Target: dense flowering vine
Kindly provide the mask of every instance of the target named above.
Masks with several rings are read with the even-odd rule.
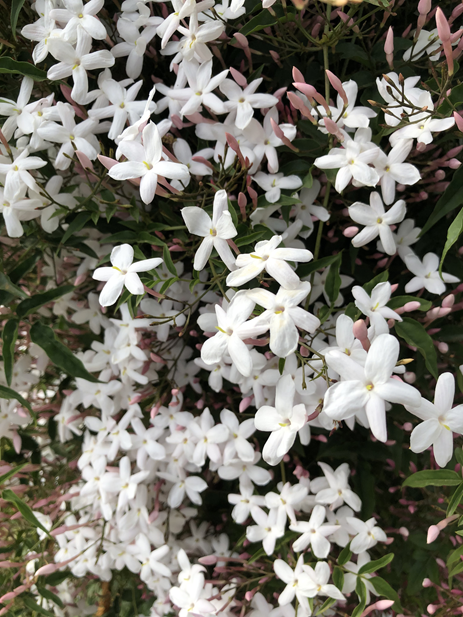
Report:
[[[2,363],[0,377],[1,514],[0,615],[194,615],[309,617],[313,615],[457,615],[463,613],[461,516],[463,455],[457,441],[463,434],[463,353],[456,343],[462,340],[463,272],[457,241],[463,229],[460,160],[463,123],[458,65],[463,49],[462,4],[378,0],[352,3],[241,1],[58,0],[12,1],[10,34],[1,39],[0,73],[14,74],[0,97],[0,162]],[[425,552],[449,524],[453,530],[435,555]],[[457,486],[451,497],[425,487]]]

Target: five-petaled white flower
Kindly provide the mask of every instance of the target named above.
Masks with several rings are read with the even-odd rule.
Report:
[[[237,235],[237,231],[233,223],[231,215],[228,210],[228,200],[226,191],[221,190],[216,193],[214,198],[212,219],[205,211],[198,207],[194,206],[185,207],[181,211],[184,220],[189,232],[204,238],[200,246],[196,252],[193,266],[195,270],[202,270],[205,266],[214,247],[222,260],[231,271],[235,268],[235,259],[226,240],[233,238]]]
[[[409,411],[424,421],[414,428],[410,440],[411,451],[418,453],[422,452],[432,445],[435,459],[440,467],[445,467],[452,457],[453,451],[453,432],[463,435],[463,404],[452,408],[455,391],[455,381],[452,373],[444,373],[439,376],[435,390],[434,403],[422,398],[419,407],[406,406]]]
[[[138,275],[139,272],[146,272],[155,268],[164,261],[160,258],[153,258],[134,263],[133,264],[134,250],[129,244],[123,244],[114,248],[111,253],[111,261],[112,267],[103,267],[97,268],[93,274],[93,278],[97,280],[107,282],[100,294],[99,301],[102,306],[111,306],[116,302],[121,293],[124,286],[133,294],[143,294],[145,288]]]

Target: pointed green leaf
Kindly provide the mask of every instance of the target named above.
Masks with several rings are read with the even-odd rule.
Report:
[[[417,472],[407,478],[404,482],[402,486],[406,486],[414,488],[420,488],[428,486],[458,486],[462,481],[462,477],[456,472],[452,470],[440,469],[438,470],[425,470]]]
[[[39,294],[37,294],[21,302],[17,307],[16,313],[21,319],[34,312],[39,308],[53,301],[74,290],[74,285],[64,285]]]
[[[49,326],[36,322],[32,327],[30,331],[31,340],[38,345],[44,350],[51,361],[68,375],[81,378],[96,383],[100,381],[89,373],[85,368],[81,360],[76,357],[66,345],[58,341],[53,331]]]
[[[19,323],[19,319],[13,318],[7,321],[2,334],[3,344],[2,350],[3,356],[5,376],[8,386],[11,386],[13,372],[15,344],[17,339]]]
[[[179,276],[178,275],[177,271],[174,264],[172,260],[171,254],[166,244],[163,247],[163,259],[166,266],[170,273],[175,277]]]
[[[446,517],[452,516],[460,504],[462,500],[463,496],[463,481],[457,488],[454,492],[451,498],[450,498],[447,510]]]
[[[23,5],[25,0],[11,0],[11,30],[13,34],[14,39],[16,40],[16,30],[18,18]]]
[[[46,533],[48,537],[52,538],[51,537],[48,530],[40,523],[29,506],[21,499],[10,489],[5,489],[2,493],[2,498],[6,501],[12,503],[17,510],[21,513],[25,520],[26,520],[35,527],[40,529]]]
[[[7,56],[0,58],[0,73],[5,73],[18,74],[31,77],[36,81],[44,81],[47,77],[47,73],[28,62],[17,61]]]
[[[439,267],[439,272],[442,277],[442,268],[444,260],[447,254],[450,249],[457,241],[459,237],[463,231],[463,208],[448,228],[447,234],[447,238],[442,255]]]
[[[403,322],[395,322],[395,327],[396,333],[410,345],[417,348],[425,360],[426,367],[436,380],[438,378],[437,359],[437,354],[432,339],[422,324],[415,320],[408,317],[403,317]]]
[[[31,415],[35,417],[31,407],[28,401],[23,398],[22,396],[12,389],[6,386],[0,385],[0,398],[8,399],[8,400],[12,399],[16,400],[31,413]]]
[[[389,564],[394,558],[394,554],[390,553],[377,560],[368,562],[361,567],[358,572],[359,575],[375,572]]]
[[[28,298],[28,295],[21,289],[12,283],[9,277],[4,273],[0,273],[0,289],[14,296],[21,298]]]
[[[15,475],[29,463],[26,462],[19,465],[7,472],[1,476],[0,477],[0,485],[3,484],[9,479]]]
[[[338,297],[342,282],[340,274],[340,269],[342,261],[342,255],[343,254],[339,253],[336,260],[330,265],[328,274],[326,278],[325,285],[325,290],[328,297],[332,307],[336,301]]]
[[[80,212],[75,217],[69,225],[61,240],[61,244],[65,244],[68,239],[83,228],[90,218],[90,212]]]

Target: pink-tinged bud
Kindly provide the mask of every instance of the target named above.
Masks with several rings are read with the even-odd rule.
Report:
[[[448,162],[447,166],[451,168],[452,169],[457,169],[460,167],[461,163],[461,162],[456,159],[450,159]]]
[[[346,106],[348,105],[348,98],[346,93],[342,85],[341,80],[330,71],[326,69],[326,73],[330,82],[333,87],[338,93]]]
[[[427,537],[427,544],[429,544],[435,541],[439,535],[440,531],[439,527],[435,525],[431,525],[428,530]]]
[[[236,82],[240,87],[244,88],[248,85],[246,79],[243,74],[238,71],[232,67],[231,66],[230,71],[230,72]]]
[[[375,610],[385,610],[391,607],[394,603],[394,601],[388,600],[381,600],[371,605],[361,613],[361,617],[365,617]]]
[[[362,319],[358,319],[353,325],[353,331],[354,337],[361,341],[368,339],[368,330],[365,321]]]
[[[289,139],[285,136],[283,131],[275,121],[271,117],[270,122],[273,130],[276,137],[280,139],[287,147],[296,152],[300,151],[291,143]]]
[[[460,16],[463,12],[463,3],[458,4],[455,8],[454,8],[451,15],[451,19],[453,20]]]
[[[244,49],[249,47],[249,44],[247,39],[246,36],[243,35],[239,33],[235,33],[234,36],[234,37],[242,48]]]
[[[422,585],[425,589],[426,588],[433,586],[433,585],[432,581],[428,578],[425,578],[422,583]]]
[[[308,84],[299,82],[295,82],[294,81],[293,86],[305,95],[312,102],[317,91],[314,87]]]
[[[394,46],[393,31],[392,27],[389,27],[386,37],[385,41],[384,50],[386,55],[386,59],[391,69],[393,68],[393,58]]]
[[[301,99],[293,92],[289,92],[287,95],[293,107],[299,111],[302,115],[310,120],[312,124],[317,125],[317,121],[313,117],[309,109]]]
[[[100,162],[105,168],[109,170],[115,165],[119,162],[118,161],[102,155],[98,155],[98,157],[97,157]]]
[[[292,74],[293,80],[296,82],[305,83],[305,79],[304,79],[303,75],[300,70],[295,67],[293,67]]]
[[[405,422],[403,426],[403,430],[407,432],[411,432],[413,429],[413,424],[409,422]],[[405,372],[404,376],[406,374]]]
[[[217,563],[218,559],[215,555],[210,555],[208,556],[204,556],[199,558],[198,561],[200,564],[207,566],[211,565],[215,565]]]
[[[347,227],[343,232],[343,235],[348,238],[352,238],[359,232],[359,228],[355,226],[349,226],[351,227]]]
[[[392,284],[391,287],[391,293],[394,293],[398,288],[398,284]]]
[[[432,5],[432,1],[430,0],[420,0],[418,4],[418,11],[420,15],[427,15],[431,9]]]
[[[241,413],[245,411],[249,406],[251,404],[252,398],[253,397],[245,397],[240,403],[239,408],[239,412]]]
[[[327,117],[323,117],[323,122],[328,132],[329,133],[335,136],[341,142],[345,141],[344,140],[344,136],[336,123],[331,118]]]
[[[436,611],[438,608],[438,606],[431,604],[430,603],[427,607],[427,612],[431,615],[433,615]]]
[[[450,294],[443,299],[442,303],[442,307],[447,308],[452,308],[455,302],[455,296],[452,294]]]
[[[245,597],[246,601],[250,602],[253,598],[255,594],[258,590],[258,586],[254,589],[246,592]]]
[[[239,206],[243,221],[246,221],[246,211],[247,199],[244,193],[240,192],[238,196],[238,206]]]
[[[408,384],[412,384],[415,383],[416,379],[416,375],[415,373],[410,371],[411,372],[405,372],[404,375],[404,379]]]
[[[238,143],[235,137],[229,133],[225,133],[226,140],[230,148],[236,153],[241,164],[244,168],[246,165],[245,160],[242,154]]]
[[[411,312],[415,311],[419,309],[421,305],[420,304],[418,301],[410,301],[412,302],[407,302],[403,307],[405,312]]]
[[[444,317],[450,313],[451,313],[452,309],[453,308],[447,307],[449,308],[438,308],[438,317]]]
[[[404,528],[403,526],[399,528],[399,533],[406,539],[407,539],[409,535],[409,531],[405,526]]]
[[[454,66],[452,45],[451,38],[451,33],[449,24],[441,8],[438,7],[435,15],[438,33],[439,37],[443,44],[444,53],[447,60],[448,66],[448,72],[449,76],[453,75]]]

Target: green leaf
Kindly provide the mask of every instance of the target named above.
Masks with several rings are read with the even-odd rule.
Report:
[[[377,560],[368,562],[361,567],[358,572],[359,575],[375,572],[389,564],[394,558],[394,554],[390,553]]]
[[[37,585],[37,589],[40,595],[46,599],[51,601],[58,605],[60,608],[64,608],[64,605],[61,599],[55,594],[49,590],[42,586]]]
[[[12,0],[11,7],[11,17],[10,21],[11,25],[11,30],[13,34],[14,39],[16,40],[16,30],[18,18],[23,5],[25,0]]]
[[[342,261],[342,255],[343,254],[339,253],[336,260],[331,264],[325,283],[325,290],[331,303],[332,307],[336,301],[338,297],[342,282],[340,274],[340,269]]]
[[[337,562],[340,566],[344,566],[351,559],[352,555],[352,553],[350,549],[350,542],[341,552],[337,560]]]
[[[75,217],[69,225],[61,240],[61,244],[65,244],[68,239],[83,228],[90,218],[90,212],[80,212]]]
[[[438,201],[430,217],[422,229],[420,236],[422,236],[442,218],[463,204],[463,192],[461,188],[463,184],[463,166],[460,166],[455,172],[449,185],[442,196]]]
[[[463,494],[463,481],[453,493],[451,498],[450,498],[447,510],[446,517],[453,515],[458,507],[462,500]]]
[[[2,350],[3,356],[5,376],[8,386],[11,386],[13,372],[15,344],[17,339],[19,323],[19,319],[13,318],[7,321],[2,334],[3,344]]]
[[[315,616],[321,615],[333,605],[336,601],[336,599],[332,598],[328,598],[322,605],[315,614]]]
[[[265,10],[260,13],[251,19],[240,31],[245,37],[254,32],[256,32],[270,26],[275,25],[278,21],[277,17],[272,15],[269,11]]]
[[[381,577],[373,577],[368,580],[373,586],[378,594],[383,596],[390,600],[392,600],[395,602],[394,609],[400,611],[401,607],[398,595],[394,589]]]
[[[5,483],[7,480],[15,475],[29,463],[25,462],[17,466],[13,469],[12,469],[1,476],[0,477],[0,485]]]
[[[246,236],[240,237],[242,238],[237,239],[235,243],[237,247],[246,246],[250,244],[254,244],[256,242],[262,237],[263,233],[262,231],[258,231],[260,232],[255,232]]]
[[[44,350],[51,361],[68,375],[81,378],[94,383],[99,383],[99,380],[89,373],[85,368],[81,360],[76,357],[67,346],[57,340],[53,331],[49,326],[36,322],[32,327],[30,331],[31,340],[38,345]]]
[[[439,272],[442,278],[442,268],[444,260],[447,254],[450,249],[457,241],[459,237],[463,231],[463,208],[454,220],[449,227],[447,233],[447,237],[446,241],[442,255],[439,267]]]
[[[73,285],[64,285],[57,288],[52,289],[40,294],[37,294],[23,301],[18,305],[16,310],[18,317],[23,318],[32,313],[42,306],[47,304],[63,296],[64,295],[73,291],[74,287]]]
[[[366,601],[367,597],[366,592],[366,588],[365,584],[359,576],[356,584],[356,592],[359,599],[360,603],[353,611],[351,617],[359,617],[364,610],[366,605]]]
[[[29,296],[21,289],[12,283],[9,277],[4,273],[0,273],[0,289],[14,296],[21,298],[28,298]]]
[[[388,272],[386,269],[385,271],[381,273],[364,285],[363,284],[363,288],[370,296],[372,291],[378,284],[388,281]]]
[[[287,358],[279,358],[278,367],[280,375],[282,375],[284,370],[286,359]]]
[[[335,566],[333,570],[333,581],[335,585],[341,592],[344,585],[344,574],[343,570],[339,566]]]
[[[40,529],[45,532],[47,536],[51,538],[51,537],[48,531],[38,520],[29,506],[23,501],[10,489],[4,489],[2,493],[2,498],[6,501],[12,503],[15,507],[22,515],[25,519],[35,527]]]
[[[456,459],[459,464],[463,466],[463,450],[461,447],[457,447],[454,452]]]
[[[452,470],[440,469],[438,470],[426,470],[417,472],[407,478],[402,485],[403,487],[407,486],[415,488],[420,488],[428,486],[457,486],[462,482],[462,478],[459,474]]]
[[[38,260],[42,255],[41,251],[36,251],[31,255],[24,260],[18,263],[9,273],[9,278],[12,283],[16,284],[31,270]]]
[[[6,386],[0,385],[0,398],[6,399],[11,400],[9,399],[14,399],[18,401],[22,406],[28,409],[32,416],[35,416],[30,405],[28,401],[23,398],[22,396],[12,389]]]
[[[423,325],[415,320],[408,317],[403,317],[403,322],[395,322],[395,327],[396,333],[410,345],[417,348],[425,360],[426,367],[436,380],[438,378],[437,359],[437,354],[432,339],[425,329]]]
[[[9,57],[2,57],[0,60],[0,73],[4,73],[19,74],[30,77],[36,81],[44,81],[47,77],[47,73],[28,62],[16,61]]]
[[[447,568],[450,569],[450,566],[455,562],[459,562],[460,558],[463,554],[463,545],[460,545],[460,546],[450,553],[447,559]]]
[[[432,306],[432,302],[421,298],[407,295],[402,296],[396,296],[390,299],[387,305],[394,310],[403,307],[406,303],[411,302],[418,302],[421,306],[416,310],[427,312]]]
[[[172,260],[170,251],[168,249],[167,245],[164,245],[163,250],[163,256],[164,262],[166,266],[169,271],[174,277],[178,276],[175,266]]]
[[[449,571],[449,578],[454,576],[462,572],[463,572],[463,561],[462,561],[458,563]]]
[[[25,597],[23,601],[26,606],[33,611],[40,614],[40,615],[44,615],[48,617],[55,617],[55,613],[54,613],[43,608],[38,604],[31,598],[29,597]]]
[[[319,259],[303,265],[298,267],[297,272],[300,277],[305,277],[312,273],[325,268],[329,266],[335,262],[339,258],[339,254],[333,255]]]

